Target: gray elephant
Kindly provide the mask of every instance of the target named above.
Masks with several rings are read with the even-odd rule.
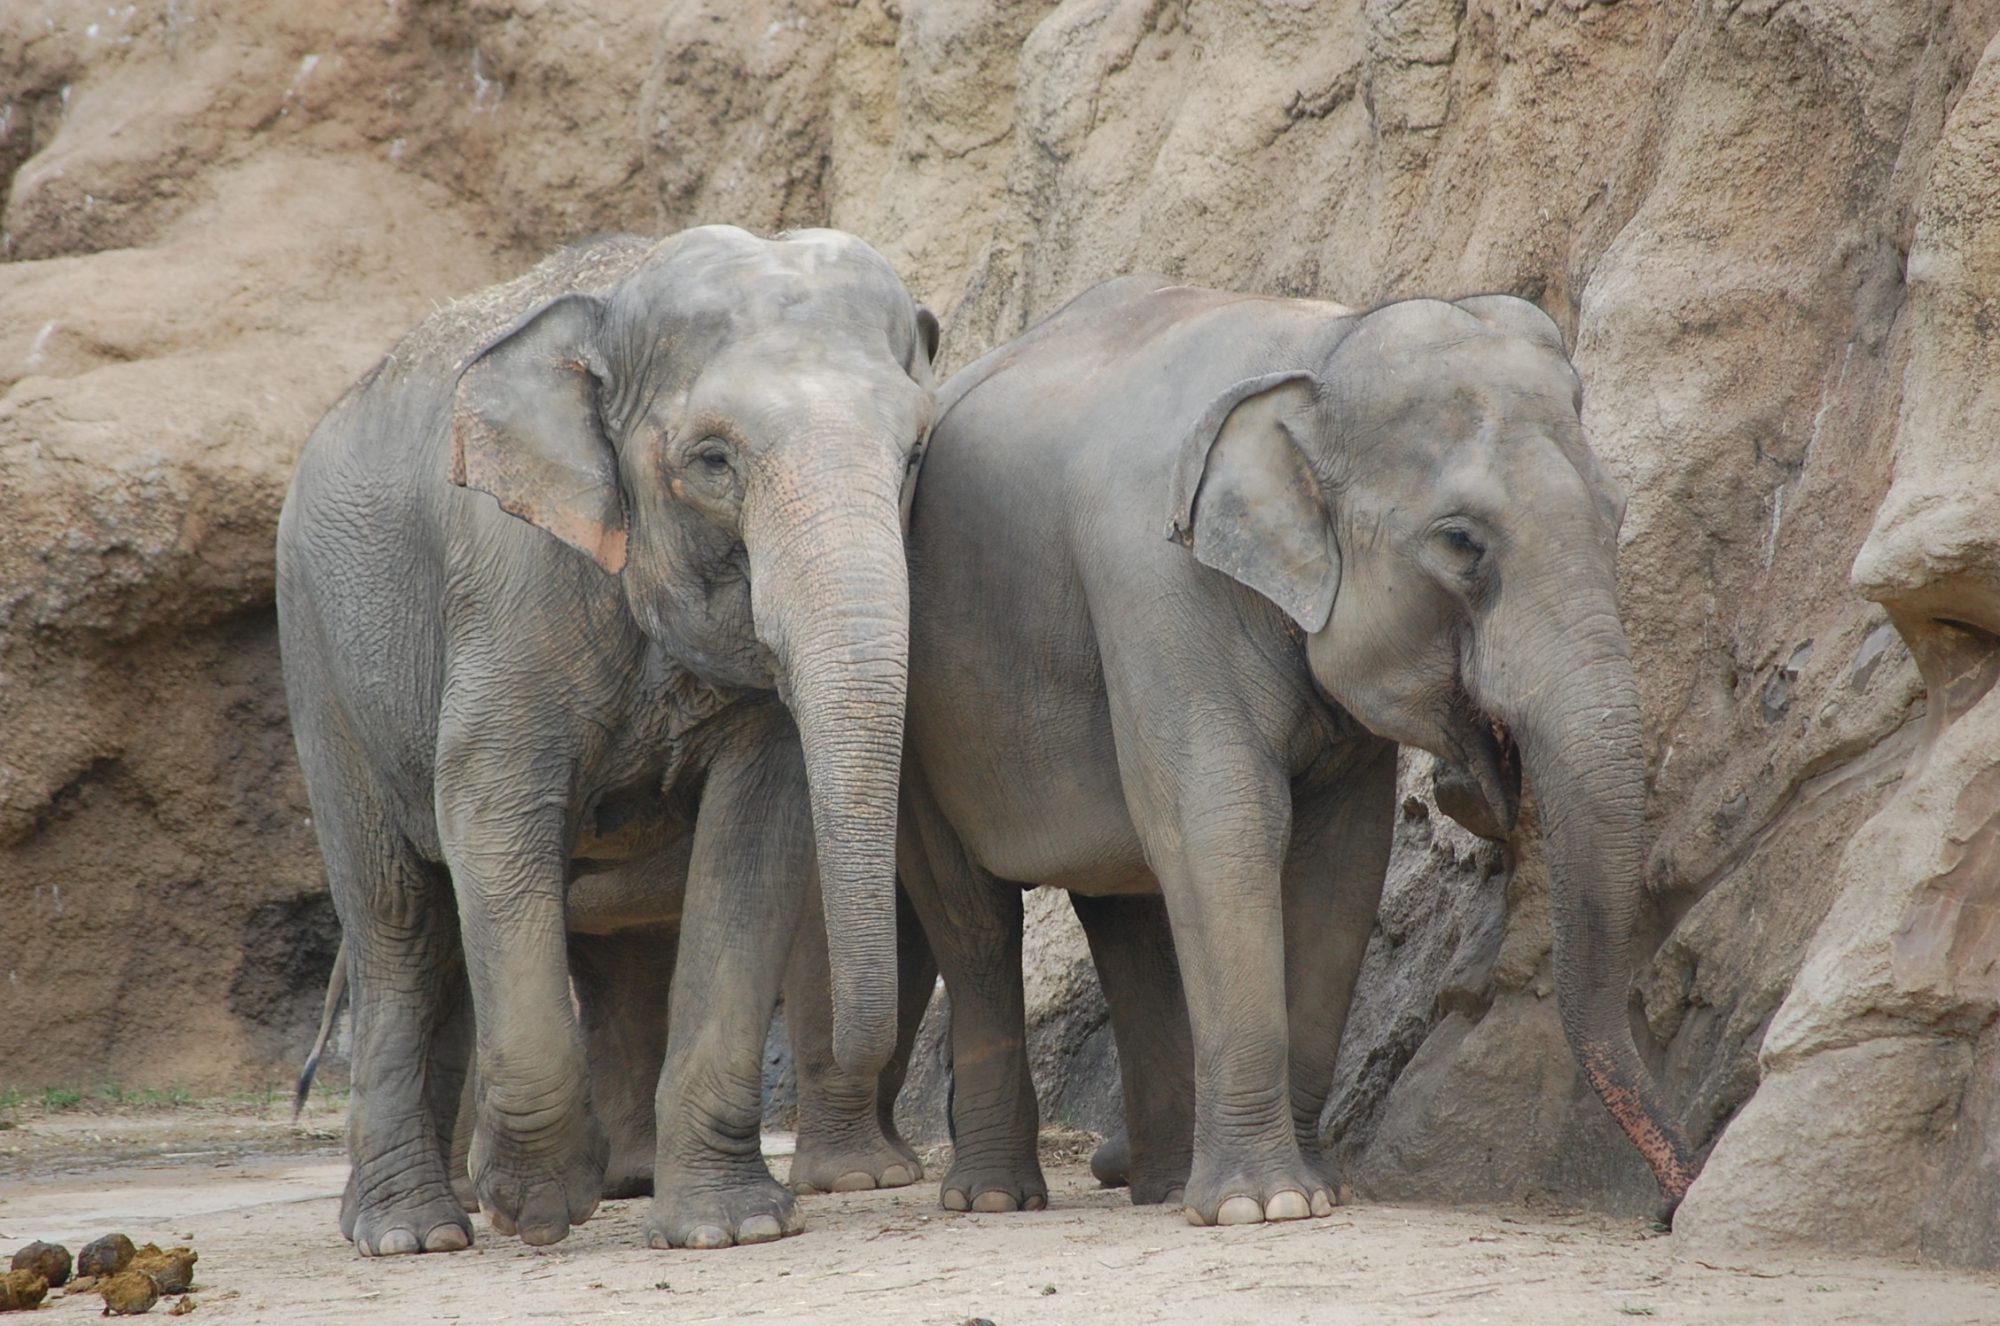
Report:
[[[356,1059],[343,1227],[364,1254],[451,1250],[470,1243],[470,1222],[451,1190],[445,1148],[471,1051],[479,1062],[469,1174],[495,1229],[537,1244],[559,1240],[598,1203],[610,1147],[589,1100],[586,1041],[571,1005],[570,978],[639,989],[674,1010],[659,1080],[649,1243],[706,1247],[774,1238],[800,1228],[792,1193],[774,1183],[759,1154],[760,1052],[811,875],[820,872],[831,956],[831,1043],[852,1075],[871,1078],[890,1058],[895,1036],[893,828],[905,696],[908,602],[899,505],[910,461],[932,418],[935,323],[866,244],[832,231],[807,231],[768,241],[722,226],[665,239],[605,238],[562,251],[520,279],[444,309],[407,337],[326,415],[306,446],[278,527],[278,606],[287,694],[329,882],[349,950]],[[679,912],[679,961],[630,934]]]
[[[1001,1211],[1045,1204],[1023,1045],[1019,885],[1067,888],[1101,971],[1123,1067],[1134,1201],[1180,1201],[1197,1225],[1327,1215],[1334,1200],[1316,1129],[1390,851],[1396,742],[1425,748],[1471,778],[1490,828],[1514,823],[1522,766],[1536,785],[1552,878],[1556,982],[1562,1026],[1587,1077],[1676,1203],[1693,1177],[1683,1133],[1636,1051],[1628,1020],[1629,940],[1640,898],[1643,773],[1636,687],[1617,610],[1614,561],[1623,497],[1589,450],[1579,418],[1580,385],[1549,318],[1513,297],[1399,302],[1359,315],[1328,303],[1238,295],[1134,276],[1100,286],[947,382],[911,516],[912,680],[898,865],[952,995],[957,1150],[942,1190],[946,1207]]]

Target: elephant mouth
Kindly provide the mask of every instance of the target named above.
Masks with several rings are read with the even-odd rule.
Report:
[[[1491,715],[1475,714],[1460,745],[1460,760],[1439,759],[1433,770],[1433,794],[1440,809],[1471,832],[1485,839],[1505,840],[1518,818],[1522,773],[1519,749],[1506,726]]]

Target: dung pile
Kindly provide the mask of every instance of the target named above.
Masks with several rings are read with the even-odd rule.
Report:
[[[0,1279],[0,1311],[39,1307],[51,1286],[65,1286],[65,1297],[93,1294],[102,1297],[105,1315],[134,1315],[150,1311],[162,1297],[182,1295],[170,1311],[178,1316],[194,1310],[195,1300],[188,1296],[198,1252],[182,1245],[163,1250],[155,1243],[138,1246],[124,1233],[111,1233],[89,1243],[74,1258],[75,1279],[71,1278],[71,1254],[64,1245],[41,1242],[30,1243],[14,1254],[11,1271]]]

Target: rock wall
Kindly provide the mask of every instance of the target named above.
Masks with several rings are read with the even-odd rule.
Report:
[[[211,1085],[282,1070],[303,1038],[325,962],[325,914],[273,668],[268,539],[290,462],[318,410],[423,310],[585,232],[730,220],[762,229],[830,221],[877,243],[945,322],[945,366],[963,363],[1104,275],[1151,267],[1197,282],[1366,302],[1503,289],[1537,299],[1572,338],[1595,445],[1631,494],[1620,571],[1648,731],[1654,837],[1634,1025],[1711,1161],[1680,1221],[1690,1241],[1794,1238],[2000,1265],[2000,1108],[1996,1108],[1995,719],[1985,695],[2000,656],[1993,357],[2000,215],[2000,0],[1355,0],[1271,5],[1242,0],[777,0],[304,7],[245,0],[183,0],[145,12],[47,0],[0,15],[0,392],[0,1060],[9,1086],[105,1078]],[[1410,781],[1395,869],[1329,1121],[1358,1191],[1397,1198],[1559,1198],[1645,1210],[1652,1185],[1570,1063],[1553,1015],[1543,881],[1532,839],[1475,849],[1427,808]],[[1109,1051],[1075,935],[1055,899],[1038,901],[1037,1050],[1048,1114],[1091,1125],[1108,1115]]]

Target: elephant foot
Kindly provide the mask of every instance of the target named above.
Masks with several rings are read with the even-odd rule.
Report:
[[[620,1200],[654,1196],[654,1169],[657,1149],[654,1131],[649,1127],[643,1130],[614,1129],[601,1193],[606,1200]]]
[[[1326,1179],[1296,1156],[1287,1162],[1259,1169],[1236,1167],[1218,1172],[1221,1167],[1198,1167],[1181,1196],[1188,1223],[1201,1226],[1257,1223],[1332,1215],[1335,1204],[1334,1191]]]
[[[1090,1164],[1092,1174],[1102,1187],[1113,1189],[1126,1186],[1130,1181],[1130,1149],[1127,1135],[1121,1131],[1108,1136],[1093,1153]]]
[[[621,1200],[652,1197],[655,1187],[650,1159],[641,1169],[622,1164],[615,1158],[607,1170],[601,1196],[606,1200]]]
[[[685,1174],[659,1182],[645,1230],[648,1246],[656,1249],[683,1248],[700,1250],[768,1242],[800,1233],[805,1226],[792,1192],[769,1176],[768,1170],[732,1181],[726,1186],[715,1186],[713,1176]]]
[[[535,1246],[551,1245],[567,1236],[572,1226],[583,1223],[596,1209],[602,1194],[609,1147],[604,1130],[596,1120],[586,1115],[567,1146],[529,1152],[481,1124],[473,1139],[470,1169],[482,1208],[496,1231]]]
[[[962,1212],[999,1213],[1042,1210],[1048,1206],[1047,1186],[1038,1162],[1031,1154],[1028,1159],[1010,1164],[983,1164],[971,1157],[957,1156],[941,1187],[940,1201],[944,1209]]]
[[[464,1209],[446,1190],[395,1200],[360,1201],[352,1225],[343,1225],[360,1255],[370,1257],[458,1251],[472,1246],[471,1222]]]
[[[797,1193],[845,1192],[906,1186],[924,1178],[923,1166],[913,1150],[899,1138],[884,1135],[872,1122],[855,1137],[828,1137],[816,1129],[811,1132],[802,1131],[789,1173],[790,1186]]]

